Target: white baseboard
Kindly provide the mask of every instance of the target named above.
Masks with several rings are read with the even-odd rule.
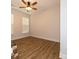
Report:
[[[16,40],[21,38],[28,37],[30,35],[27,33],[28,34],[24,33],[26,34],[21,33],[19,34],[15,34],[11,36],[11,40]]]
[[[13,35],[11,40],[14,40],[26,37],[31,36],[44,39],[51,41],[59,42],[60,41],[55,39],[51,38],[53,39],[40,36],[34,35],[24,34],[22,33],[20,34]]]
[[[40,36],[34,35],[29,35],[31,36],[44,39],[51,41],[59,42],[61,41],[51,38],[53,39],[49,38],[48,38]]]

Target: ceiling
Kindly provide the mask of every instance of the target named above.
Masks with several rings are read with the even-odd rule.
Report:
[[[35,6],[38,10],[32,12],[40,13],[44,11],[49,8],[53,8],[54,7],[59,6],[60,1],[58,0],[31,0],[32,3],[36,1],[39,3]],[[22,0],[11,0],[11,3],[12,7],[17,7],[15,8],[22,10],[20,11],[25,11],[23,12],[27,11],[24,9],[20,9],[19,6],[23,5],[24,4],[20,1]],[[25,0],[25,1],[26,1],[27,0]]]

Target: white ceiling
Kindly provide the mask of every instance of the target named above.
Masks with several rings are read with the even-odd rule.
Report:
[[[38,10],[32,12],[40,13],[49,8],[53,8],[54,7],[59,6],[60,1],[58,0],[31,0],[32,2],[32,3],[36,1],[39,3],[34,7],[38,8]],[[14,6],[19,9],[21,8],[18,7],[22,5],[22,4],[21,0],[11,0],[12,7],[13,6]],[[25,11],[25,9],[21,9],[23,11]]]

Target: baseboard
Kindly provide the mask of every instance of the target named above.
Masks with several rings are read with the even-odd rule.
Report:
[[[29,35],[31,36],[44,39],[51,41],[60,42],[59,40],[48,38],[40,36],[34,35]]]
[[[11,35],[11,40],[16,40],[21,38],[28,37],[30,35],[27,33],[19,33],[21,34],[17,34]]]
[[[19,34],[15,34],[11,36],[11,40],[15,40],[26,37],[31,36],[44,39],[51,41],[59,42],[60,41],[53,38],[51,39],[52,38],[48,38],[40,36],[34,35],[30,35],[27,33],[28,34],[24,33],[26,34],[20,33]]]

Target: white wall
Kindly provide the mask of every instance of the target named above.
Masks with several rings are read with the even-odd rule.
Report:
[[[60,50],[60,57],[63,59],[67,59],[67,40],[66,31],[67,33],[66,28],[66,20],[67,22],[66,17],[67,19],[66,14],[66,0],[61,0],[61,14],[60,18],[61,16],[60,21],[60,35],[61,33],[60,38],[61,47]]]
[[[28,33],[22,33],[22,24],[23,26],[22,21],[23,16],[24,17],[28,17],[28,15],[24,13],[12,8],[11,12],[14,16],[14,23],[13,27],[12,31],[13,29],[13,34],[11,36],[12,40],[17,39],[28,36],[30,34]]]
[[[31,20],[30,27],[31,31],[30,29],[31,36],[33,36],[38,37],[46,39],[53,41],[55,41],[59,42],[60,34],[59,36],[60,32],[59,28],[60,30],[60,24],[59,26],[60,22],[59,16],[60,18],[59,13],[59,6],[55,7],[48,9],[41,13],[36,15],[32,15],[31,18],[30,22]]]

